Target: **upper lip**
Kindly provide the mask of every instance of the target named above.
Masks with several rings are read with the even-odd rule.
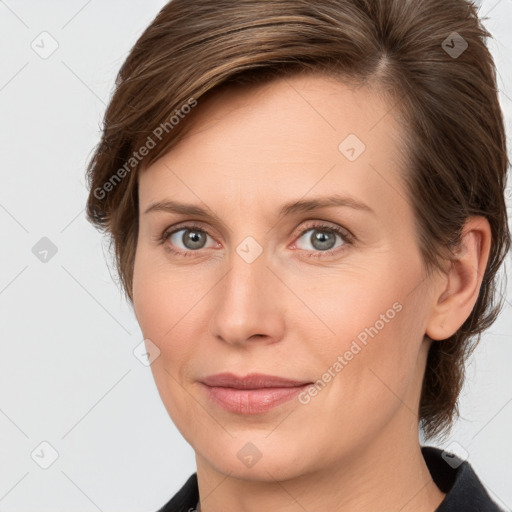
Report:
[[[277,376],[255,373],[244,376],[239,376],[227,372],[208,376],[202,379],[201,382],[209,386],[216,387],[228,387],[238,389],[251,389],[272,388],[293,387],[302,386],[311,382],[295,380]]]

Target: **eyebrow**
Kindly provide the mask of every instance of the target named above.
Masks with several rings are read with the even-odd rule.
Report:
[[[324,208],[335,207],[346,207],[375,214],[374,210],[366,204],[352,197],[339,195],[330,195],[332,196],[314,198],[305,200],[290,201],[282,206],[278,213],[279,218],[302,212],[308,212]],[[160,211],[179,214],[200,216],[206,218],[210,218],[214,219],[220,223],[219,217],[203,208],[193,204],[179,202],[171,200],[164,200],[153,203],[145,210],[144,214],[152,212]]]

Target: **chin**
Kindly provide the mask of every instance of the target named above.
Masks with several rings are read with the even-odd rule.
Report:
[[[267,430],[263,435],[253,435],[249,432],[245,431],[244,435],[225,436],[223,442],[205,442],[206,454],[199,457],[207,460],[209,465],[215,467],[217,471],[235,478],[251,481],[272,482],[277,480],[282,481],[299,476],[304,473],[312,470],[305,459],[305,453],[298,440],[296,446],[291,439],[282,439],[275,432],[266,438],[271,430]],[[215,451],[211,450],[213,443],[216,447]]]

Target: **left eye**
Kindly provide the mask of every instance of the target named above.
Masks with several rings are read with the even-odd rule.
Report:
[[[303,238],[306,242],[306,247],[300,248],[306,250],[315,250],[323,252],[328,252],[337,248],[345,244],[346,242],[344,234],[338,229],[333,227],[319,226],[312,226],[303,231],[297,243]],[[336,247],[336,237],[338,237],[342,242]],[[306,236],[310,231],[313,234]]]

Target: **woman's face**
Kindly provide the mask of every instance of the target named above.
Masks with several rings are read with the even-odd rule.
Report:
[[[367,88],[352,90],[341,83],[319,75],[295,76],[258,86],[228,88],[198,102],[189,133],[179,144],[141,173],[139,184],[139,230],[133,282],[134,309],[150,353],[158,355],[151,366],[158,390],[170,417],[197,454],[197,464],[247,479],[284,479],[364,457],[372,452],[418,442],[418,405],[428,346],[424,339],[433,297],[416,242],[413,214],[400,178],[397,144],[400,135],[391,104]],[[292,399],[273,401],[269,391],[211,391],[201,380],[224,371],[243,377],[255,372],[315,384],[294,390]],[[195,212],[156,208],[146,213],[151,205],[168,201],[198,208]],[[274,397],[283,398],[283,391],[274,390]],[[231,407],[214,399],[226,399]]]

